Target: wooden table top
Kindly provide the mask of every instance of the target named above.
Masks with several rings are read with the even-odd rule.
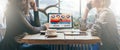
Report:
[[[66,35],[63,33],[57,33],[57,37],[51,37],[49,38],[44,35],[37,34],[31,35],[26,35],[23,39],[22,37],[21,42],[25,43],[34,44],[91,44],[100,43],[101,41],[99,37],[95,36],[86,36],[74,35],[70,36],[72,35]]]

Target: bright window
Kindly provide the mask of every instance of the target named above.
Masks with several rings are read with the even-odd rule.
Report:
[[[0,3],[0,23],[2,26],[3,27],[4,27],[6,23],[5,24],[5,20],[4,11],[6,10],[7,0],[1,0]]]
[[[81,15],[81,3],[80,5],[81,1],[80,3],[81,0],[39,0],[39,8],[43,9],[50,5],[55,5],[53,4],[60,3],[56,6],[58,7],[52,7],[46,10],[47,13],[63,13],[72,14],[72,15],[74,19],[74,23],[76,19],[77,21],[79,17],[80,19]],[[43,16],[42,14],[44,13],[40,13],[40,16],[41,22],[46,22],[47,20],[42,21],[44,20],[41,18],[47,19],[47,16]]]

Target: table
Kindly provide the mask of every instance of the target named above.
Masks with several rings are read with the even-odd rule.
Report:
[[[77,36],[66,35],[62,33],[57,33],[57,37],[48,38],[44,35],[37,34],[31,35],[26,35],[23,39],[22,37],[21,42],[25,43],[34,44],[85,44],[83,43],[88,44],[100,43],[101,41],[99,37],[95,36],[79,36],[81,35]]]
[[[57,37],[48,38],[44,35],[37,34],[31,35],[26,35],[23,39],[22,37],[21,42],[31,44],[47,44],[52,46],[51,49],[52,50],[72,50],[70,49],[74,50],[78,50],[76,49],[81,50],[98,50],[98,44],[96,47],[96,44],[101,43],[101,41],[99,37],[95,36],[88,36],[76,34],[66,33],[68,34],[62,33],[57,33]],[[87,48],[91,47],[90,48],[90,49]],[[62,48],[64,49],[61,49]]]

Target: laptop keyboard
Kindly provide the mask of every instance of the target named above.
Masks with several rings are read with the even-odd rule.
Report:
[[[79,32],[79,29],[60,29],[58,30],[56,31],[58,32]]]

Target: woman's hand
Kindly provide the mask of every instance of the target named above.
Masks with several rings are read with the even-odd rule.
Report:
[[[45,29],[49,29],[49,23],[47,23],[43,25],[47,28]]]
[[[87,4],[87,9],[90,10],[93,8],[90,0]]]
[[[35,1],[34,0],[30,0],[30,5],[33,9],[34,11],[38,11],[38,9]]]

